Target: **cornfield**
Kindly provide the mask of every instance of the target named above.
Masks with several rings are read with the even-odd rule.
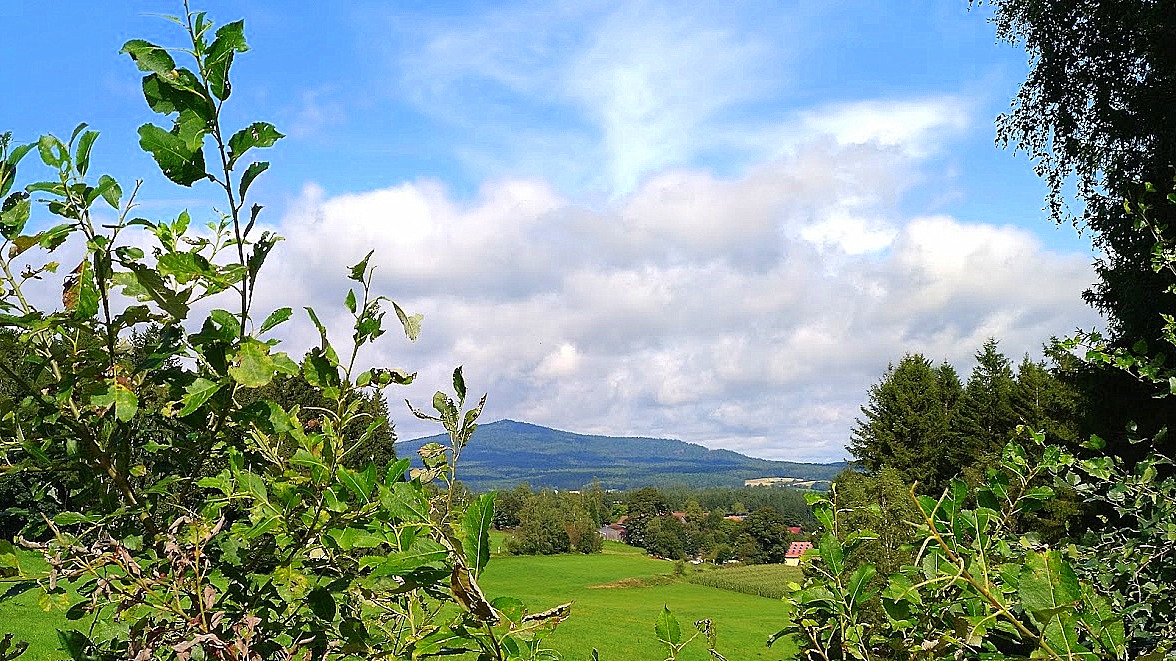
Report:
[[[723,568],[693,573],[687,576],[688,582],[746,594],[779,599],[789,592],[787,582],[801,582],[803,578],[801,568],[782,564],[764,564]]]

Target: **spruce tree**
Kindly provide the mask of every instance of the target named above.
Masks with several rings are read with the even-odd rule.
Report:
[[[1061,378],[1043,362],[1033,362],[1026,355],[1018,367],[1011,405],[1017,420],[1035,431],[1044,431],[1049,442],[1073,445],[1078,441],[1078,396],[1075,389],[1063,382]]]
[[[994,453],[999,452],[1018,423],[1013,407],[1014,376],[1009,359],[998,350],[998,341],[994,338],[989,338],[975,357],[977,362],[969,378],[952,425],[953,442],[950,447],[949,458],[957,468],[984,461]]]
[[[950,426],[959,397],[960,384],[949,364],[934,368],[929,360],[920,354],[907,354],[895,365],[890,365],[880,382],[870,388],[868,404],[860,408],[864,417],[857,420],[847,447],[862,468],[872,475],[885,467],[893,467],[908,483],[918,481],[925,490],[935,491],[955,474],[955,467],[947,460]]]

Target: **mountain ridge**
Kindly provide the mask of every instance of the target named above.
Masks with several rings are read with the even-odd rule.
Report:
[[[674,439],[643,437],[621,437],[581,434],[508,419],[504,419],[479,426],[469,444],[463,451],[458,471],[459,479],[475,491],[507,489],[525,481],[536,487],[577,489],[597,478],[605,488],[627,489],[645,486],[742,487],[744,480],[767,477],[786,477],[805,482],[812,481],[826,482],[847,467],[847,462],[820,464],[759,459],[724,449],[710,449],[698,444]],[[416,452],[422,445],[432,442],[448,444],[446,435],[435,435],[396,443],[399,456],[411,457],[419,464]]]

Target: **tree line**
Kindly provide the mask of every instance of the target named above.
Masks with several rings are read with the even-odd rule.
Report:
[[[692,490],[682,486],[669,489],[649,487],[623,492],[608,492],[596,481],[579,491],[533,490],[527,483],[496,494],[494,527],[512,531],[506,545],[509,553],[528,555],[572,552],[597,553],[603,548],[600,527],[614,523],[625,543],[642,548],[654,556],[672,559],[703,559],[720,564],[732,560],[753,564],[783,562],[790,542],[809,539],[803,531],[815,523],[801,491],[776,487],[735,489],[715,488]]]

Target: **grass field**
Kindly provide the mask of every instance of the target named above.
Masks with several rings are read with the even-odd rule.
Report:
[[[731,660],[792,658],[795,649],[783,640],[770,649],[765,646],[766,638],[784,624],[783,606],[779,601],[671,579],[674,563],[645,557],[642,551],[613,542],[606,542],[605,553],[585,556],[569,555],[538,557],[494,557],[482,577],[482,587],[490,598],[506,594],[522,599],[533,612],[574,600],[571,618],[546,640],[570,661],[586,661],[593,646],[599,650],[601,661],[663,660],[665,651],[655,639],[652,626],[663,605],[668,605],[686,629],[693,631],[692,621],[710,617],[718,627],[718,650]],[[684,661],[701,661],[709,657],[701,646],[683,654]]]
[[[67,623],[62,608],[47,614],[40,605],[41,592],[35,586],[12,599],[6,600],[0,608],[0,633],[14,633],[17,640],[26,640],[29,644],[28,650],[20,657],[20,661],[46,661],[69,658],[66,654],[58,651],[57,627],[64,628]],[[42,574],[49,569],[39,555],[28,553],[21,556],[21,566],[26,573],[36,575]],[[0,590],[6,591],[16,588],[15,583],[0,583]]]
[[[767,564],[718,568],[708,571],[695,572],[687,576],[688,582],[751,595],[779,599],[788,593],[787,584],[791,582],[803,582],[803,571],[798,567],[781,564]]]
[[[560,650],[567,661],[586,661],[593,646],[599,650],[601,661],[656,661],[664,658],[664,650],[653,635],[653,622],[664,604],[669,606],[687,631],[693,631],[692,621],[710,617],[717,626],[719,651],[731,660],[775,660],[793,657],[794,649],[784,640],[769,650],[764,640],[783,625],[783,607],[779,601],[687,582],[673,577],[674,562],[648,558],[642,550],[608,541],[602,554],[536,557],[496,555],[487,568],[480,583],[489,597],[512,595],[523,600],[533,613],[573,600],[572,617],[547,639],[550,646]],[[68,626],[61,608],[46,614],[39,605],[40,590],[33,589],[0,605],[0,632],[13,632],[31,644],[21,661],[48,661],[66,658],[57,648],[56,628]],[[682,661],[700,661],[709,658],[701,645],[682,654]],[[491,546],[497,553],[505,542],[506,534],[494,533]],[[38,559],[26,555],[25,570],[43,569]],[[704,574],[721,574],[731,570],[717,569]]]

